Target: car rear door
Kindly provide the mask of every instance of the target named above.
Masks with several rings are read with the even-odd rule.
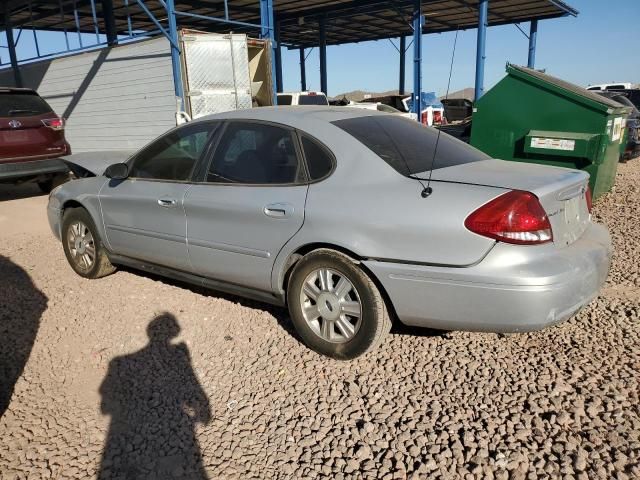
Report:
[[[133,157],[130,163],[129,177],[123,181],[111,180],[104,185],[100,192],[100,200],[109,247],[114,253],[184,271],[191,271],[186,244],[186,222],[183,202],[186,193],[191,186],[193,172],[209,143],[216,124],[197,122],[174,129],[150,144]]]
[[[53,157],[68,153],[64,136],[63,123],[44,100],[32,91],[0,90],[0,162]]]
[[[243,121],[229,121],[221,135],[211,160],[202,173],[201,182],[194,185],[186,194],[184,203],[187,220],[187,235],[189,256],[195,273],[214,279],[265,291],[271,291],[271,273],[276,256],[283,246],[302,226],[304,219],[304,207],[308,188],[305,169],[299,151],[294,131],[287,127],[263,122]]]

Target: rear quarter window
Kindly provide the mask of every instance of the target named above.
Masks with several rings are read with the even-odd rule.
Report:
[[[0,117],[32,116],[45,114],[53,112],[50,106],[38,95],[34,93],[26,93],[6,92],[0,94]]]
[[[482,160],[489,159],[488,155],[445,133],[441,133],[438,139],[438,129],[427,127],[416,121],[395,115],[373,115],[340,120],[331,123],[348,133],[370,149],[399,173],[406,176],[437,169],[449,167]],[[433,157],[437,142],[437,154]]]
[[[292,105],[292,96],[290,95],[278,95],[277,97],[277,101],[278,105]]]
[[[326,147],[325,147],[315,140],[303,135],[301,139],[302,146],[309,173],[310,180],[313,181],[321,179],[328,175],[331,171],[333,167],[333,157]]]
[[[322,94],[318,95],[300,95],[298,101],[299,105],[322,105],[326,106],[328,103],[326,96]]]

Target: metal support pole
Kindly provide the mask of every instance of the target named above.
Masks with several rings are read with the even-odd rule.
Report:
[[[14,76],[15,87],[22,87],[23,85],[20,69],[18,63],[13,34],[13,29],[10,17],[11,12],[7,1],[4,8],[5,30],[9,52],[10,60]]]
[[[319,42],[320,64],[320,90],[327,95],[327,75],[326,52],[326,19],[323,15],[319,20]]]
[[[302,47],[299,48],[300,67],[301,89],[301,91],[306,91],[306,79],[305,56],[305,49]]]
[[[400,59],[399,64],[399,90],[398,88],[399,95],[403,95],[405,92],[405,59],[406,43],[406,39],[405,35],[400,37],[399,48]]]
[[[422,34],[423,18],[421,8],[421,0],[414,0],[412,16],[413,29],[414,65],[413,108],[412,106],[413,113],[417,114],[417,120],[421,122],[421,93],[422,89],[421,82],[421,62],[422,40]]]
[[[478,21],[477,44],[476,60],[475,87],[474,100],[476,101],[484,94],[484,69],[486,56],[485,54],[486,36],[488,12],[488,0],[479,0],[478,11]]]
[[[115,22],[115,18],[113,10],[113,0],[102,0],[102,16],[103,16],[108,45],[113,45],[117,44],[117,32]]]
[[[181,54],[178,42],[177,23],[175,13],[175,7],[174,0],[166,0],[166,7],[168,20],[169,34],[172,41],[171,44],[171,56],[175,94],[177,98],[179,98],[181,109],[184,110],[184,100],[181,70]]]
[[[274,25],[273,5],[272,0],[260,0],[261,31],[261,38],[266,39],[271,41],[272,52],[271,53],[271,60],[272,64],[271,68],[272,74],[272,81],[273,91],[272,104],[277,105],[277,89],[274,72],[276,71],[275,52],[276,46],[275,46],[273,25]]]
[[[276,80],[276,91],[280,93],[283,91],[283,87],[282,62],[281,52],[280,37],[280,26],[279,22],[276,22],[275,27],[275,40],[276,44],[275,55],[276,70],[275,74]]]
[[[529,43],[528,56],[528,62],[527,66],[532,69],[535,67],[535,63],[536,49],[537,38],[538,20],[532,20],[530,27]]]

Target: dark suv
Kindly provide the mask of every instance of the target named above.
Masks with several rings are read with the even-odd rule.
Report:
[[[55,184],[60,183],[67,177],[67,166],[57,158],[71,153],[70,147],[64,136],[64,120],[54,113],[51,107],[34,91],[30,89],[0,87],[0,183],[36,182],[44,192],[48,192]]]

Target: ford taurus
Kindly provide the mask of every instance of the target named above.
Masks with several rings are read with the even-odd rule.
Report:
[[[303,342],[320,353],[336,358],[351,359],[375,347],[389,331],[392,319],[410,325],[451,330],[517,332],[538,329],[566,320],[596,296],[608,273],[612,245],[606,228],[591,221],[587,173],[581,171],[496,160],[447,135],[399,116],[358,109],[306,107],[275,107],[231,112],[203,118],[173,129],[132,155],[118,152],[73,155],[65,159],[79,178],[55,189],[49,197],[48,219],[72,268],[82,277],[97,278],[112,273],[118,264],[138,268],[234,294],[288,306],[292,321]]]

